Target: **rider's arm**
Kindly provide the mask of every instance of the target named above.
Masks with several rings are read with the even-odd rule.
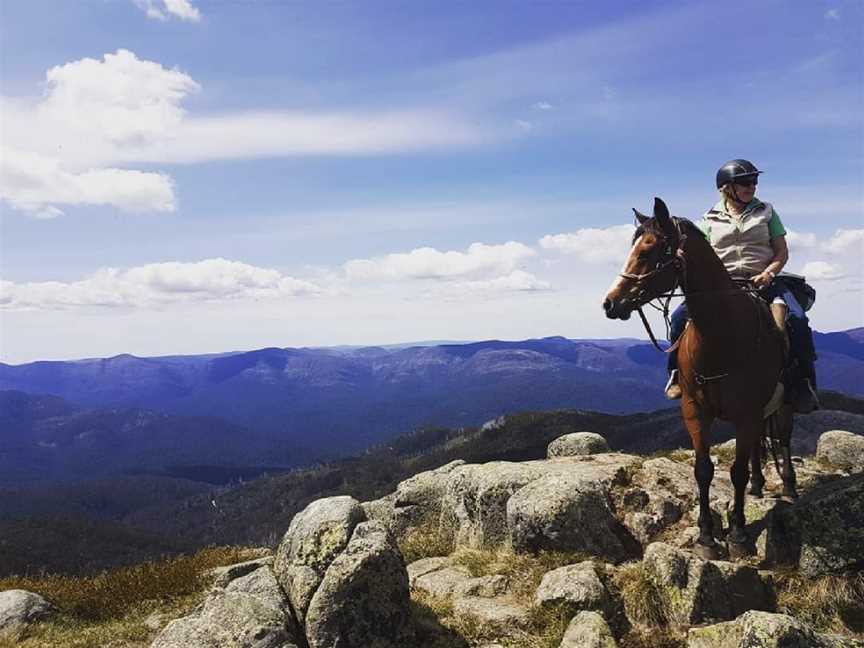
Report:
[[[777,213],[772,209],[772,215],[768,225],[770,238],[770,242],[773,252],[773,258],[764,271],[752,279],[753,283],[758,287],[770,284],[773,279],[782,269],[786,264],[788,260],[788,248],[786,240],[786,231]]]

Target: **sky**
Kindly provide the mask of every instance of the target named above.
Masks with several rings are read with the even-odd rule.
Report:
[[[727,2],[436,1],[80,0],[5,0],[0,3],[0,361],[9,363],[133,354],[141,356],[206,353],[269,347],[389,344],[425,340],[646,337],[637,317],[627,322],[607,320],[599,306],[630,248],[633,206],[648,212],[658,195],[675,215],[696,220],[718,200],[713,175],[728,158],[747,158],[763,170],[757,196],[773,204],[789,232],[789,271],[806,275],[819,293],[810,320],[822,332],[864,326],[864,5],[859,0]]]

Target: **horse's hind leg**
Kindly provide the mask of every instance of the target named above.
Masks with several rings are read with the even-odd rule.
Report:
[[[714,539],[713,528],[713,520],[709,504],[709,492],[714,473],[714,465],[710,457],[710,429],[712,420],[695,411],[694,406],[686,400],[682,404],[682,412],[684,416],[684,422],[690,436],[696,455],[696,460],[694,472],[699,491],[699,513],[698,522],[700,533],[695,549],[703,557],[707,559],[716,559],[720,557],[719,547]]]
[[[761,443],[757,440],[753,447],[751,454],[750,463],[751,472],[749,493],[756,498],[762,498],[765,479],[762,470],[762,450]]]
[[[783,483],[783,489],[782,494],[784,498],[797,499],[796,478],[791,456],[791,438],[793,423],[792,406],[785,405],[776,413],[777,437],[779,440],[782,462],[781,469],[781,475]]]

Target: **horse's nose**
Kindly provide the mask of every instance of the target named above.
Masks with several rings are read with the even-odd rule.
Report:
[[[612,309],[614,304],[613,303],[611,299],[607,298],[603,301],[602,305],[603,309],[608,313]]]

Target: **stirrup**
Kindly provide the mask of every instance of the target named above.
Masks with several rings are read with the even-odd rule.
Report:
[[[665,394],[667,399],[672,400],[676,400],[682,398],[682,392],[680,386],[677,381],[678,375],[678,370],[674,369],[670,374],[668,381],[664,389]]]

